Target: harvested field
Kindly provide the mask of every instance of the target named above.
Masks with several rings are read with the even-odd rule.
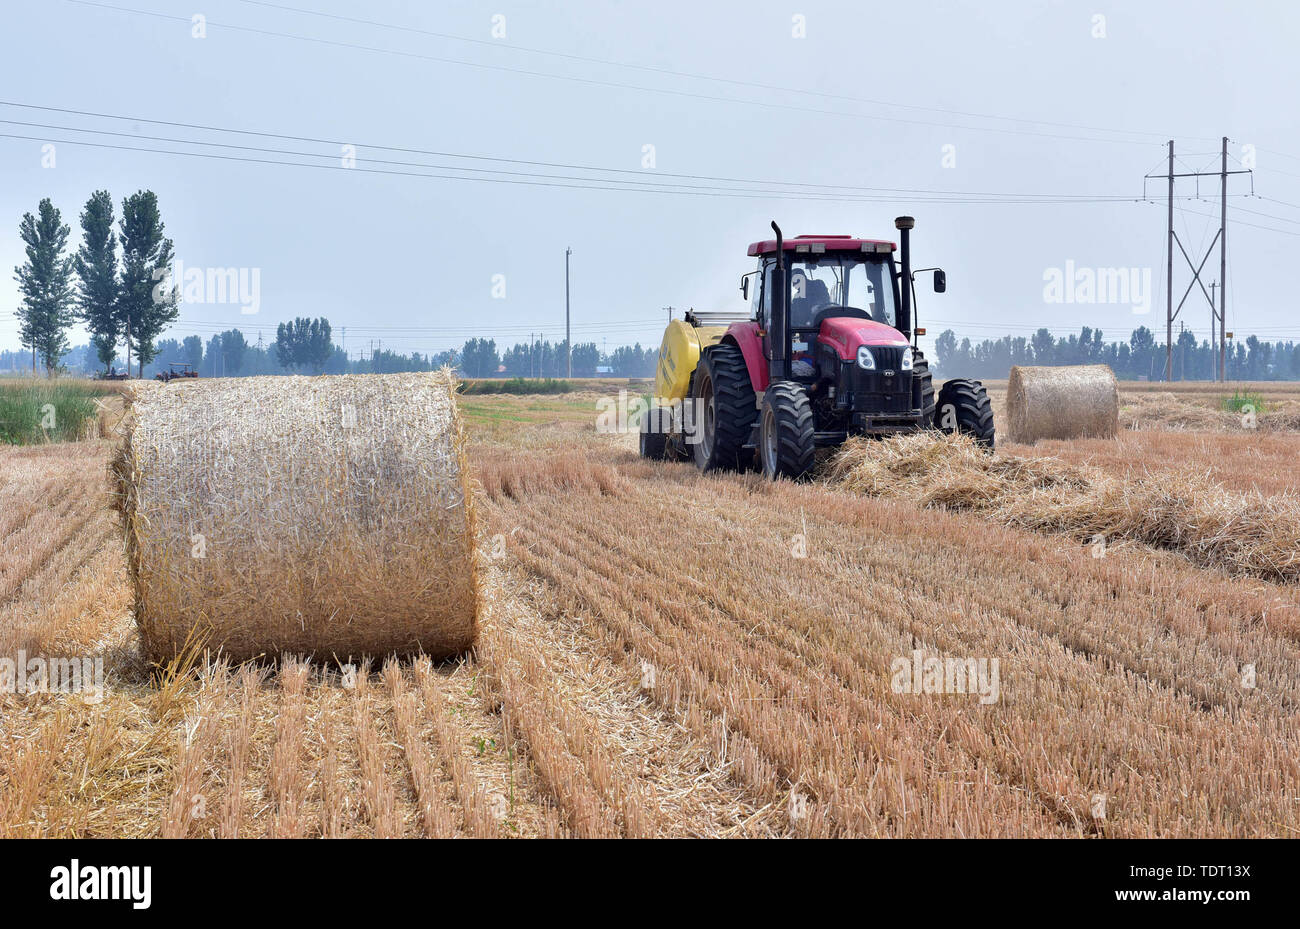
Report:
[[[1290,573],[1237,569],[1232,547],[1177,548],[1137,534],[1098,550],[1076,529],[1011,517],[1017,510],[1105,482],[1119,504],[1149,485],[1170,487],[1165,469],[1186,469],[1223,485],[1223,492],[1186,488],[1189,508],[1249,495],[1278,519],[1293,503],[1296,439],[1284,434],[1122,430],[1119,438],[999,449],[992,477],[1030,478],[1030,493],[960,510],[926,505],[925,490],[838,486],[827,472],[810,484],[765,484],[753,475],[700,476],[691,466],[638,459],[633,435],[596,432],[596,394],[475,396],[462,401],[479,501],[484,607],[478,649],[462,659],[345,666],[294,661],[227,667],[195,659],[154,676],[141,658],[120,534],[108,504],[108,441],[0,449],[0,655],[101,659],[103,693],[0,693],[0,836],[1040,836],[1300,836],[1300,594]],[[901,670],[937,658],[986,663],[997,670],[957,692],[898,685]]]

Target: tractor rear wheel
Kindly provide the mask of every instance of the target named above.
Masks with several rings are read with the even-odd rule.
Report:
[[[790,381],[778,381],[768,386],[762,404],[759,441],[760,462],[765,477],[774,480],[784,477],[796,480],[806,475],[813,465],[815,450],[815,428],[812,410],[805,390],[801,385]]]
[[[945,382],[939,390],[935,412],[935,425],[945,433],[967,433],[978,445],[991,450],[995,442],[993,411],[985,389],[980,381],[956,377]]]
[[[736,470],[748,465],[744,446],[749,439],[757,413],[754,392],[743,355],[735,344],[721,343],[704,352],[693,377],[692,445],[695,462],[701,471],[720,469]]]
[[[672,410],[661,407],[652,407],[643,414],[641,419],[639,441],[639,449],[641,457],[654,460],[662,460],[668,458],[668,441],[672,418]]]

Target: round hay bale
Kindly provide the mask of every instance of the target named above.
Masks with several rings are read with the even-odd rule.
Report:
[[[141,385],[133,393],[123,441],[114,462],[138,623],[146,656],[158,663],[202,647],[240,661],[289,653],[324,660],[423,652],[437,658],[461,652],[475,643],[479,598],[475,565],[475,530],[463,431],[455,402],[455,379],[448,371],[432,374],[239,378]]]
[[[1010,438],[1012,442],[1031,444],[1040,439],[1067,439],[1083,437],[1108,438],[1117,435],[1119,406],[1117,382],[1108,365],[1054,366],[1013,366],[1009,374],[1007,401]]]

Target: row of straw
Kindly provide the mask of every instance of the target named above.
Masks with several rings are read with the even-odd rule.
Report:
[[[920,505],[978,512],[1016,527],[1063,533],[1095,543],[1130,541],[1182,553],[1197,564],[1285,583],[1300,581],[1300,500],[1287,496],[1233,493],[1192,471],[1125,477],[1047,457],[990,456],[962,436],[938,437],[917,434],[876,441],[865,439],[849,441],[828,464],[827,481],[846,489],[870,495],[910,500]]]

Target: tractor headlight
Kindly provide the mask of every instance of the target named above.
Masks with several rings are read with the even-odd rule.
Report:
[[[901,371],[913,371],[913,353],[911,347],[905,349],[901,356],[900,367]]]
[[[875,370],[875,361],[870,349],[866,346],[862,346],[858,348],[857,361],[858,366],[865,370]]]

